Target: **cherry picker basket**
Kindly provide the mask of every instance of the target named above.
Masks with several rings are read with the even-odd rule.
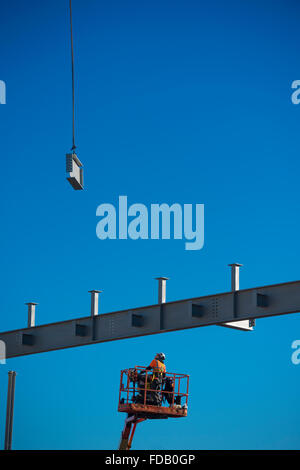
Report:
[[[177,418],[187,416],[188,397],[189,385],[189,375],[167,372],[161,381],[155,380],[152,370],[147,370],[146,367],[136,366],[132,369],[121,370],[118,411],[141,418],[152,419],[165,419],[170,417]]]

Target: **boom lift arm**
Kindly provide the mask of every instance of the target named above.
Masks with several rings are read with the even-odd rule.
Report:
[[[125,423],[124,428],[121,434],[121,438],[118,450],[130,450],[132,443],[137,424],[141,422],[146,420],[148,418],[139,418],[135,415],[129,416],[129,414],[125,420]]]

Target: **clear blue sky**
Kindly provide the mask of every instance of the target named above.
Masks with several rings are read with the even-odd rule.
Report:
[[[0,38],[0,79],[7,83],[7,105],[0,105],[1,199],[1,332],[26,326],[26,301],[38,301],[37,324],[88,315],[90,306],[89,289],[102,289],[101,313],[156,302],[156,275],[169,276],[167,298],[172,300],[226,291],[230,288],[229,262],[242,262],[241,288],[299,279],[299,206],[300,106],[291,104],[291,82],[300,78],[299,30],[300,8],[297,1],[165,1],[73,1],[74,36],[77,96],[77,135],[78,155],[85,165],[85,191],[74,192],[65,179],[65,154],[71,146],[71,106],[68,1],[17,1],[12,3],[1,1]],[[253,333],[238,332],[215,326],[17,358],[0,367],[0,444],[3,440],[8,369],[17,370],[14,439],[14,449],[116,449],[125,416],[117,413],[119,374],[120,369],[149,362],[157,350],[166,352],[168,369],[191,374],[191,398],[187,420],[142,423],[136,433],[135,449],[300,449],[300,367],[291,363],[291,342],[300,338],[300,316],[296,315],[259,320]],[[130,203],[205,203],[205,247],[200,251],[185,251],[182,241],[100,241],[96,236],[96,207],[102,203],[116,203],[119,195],[127,195]]]

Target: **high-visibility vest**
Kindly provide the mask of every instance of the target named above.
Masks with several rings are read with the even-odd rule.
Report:
[[[166,372],[166,368],[165,364],[155,359],[150,363],[150,367],[152,367],[153,371],[152,381],[153,380],[157,377],[160,378],[161,378],[164,373]]]

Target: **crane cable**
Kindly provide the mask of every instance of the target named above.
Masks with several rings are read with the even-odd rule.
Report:
[[[74,58],[73,37],[72,16],[72,0],[69,0],[70,14],[70,28],[71,48],[71,54],[72,74],[72,147],[71,149],[74,153],[76,148],[75,141],[75,97],[74,66]]]

